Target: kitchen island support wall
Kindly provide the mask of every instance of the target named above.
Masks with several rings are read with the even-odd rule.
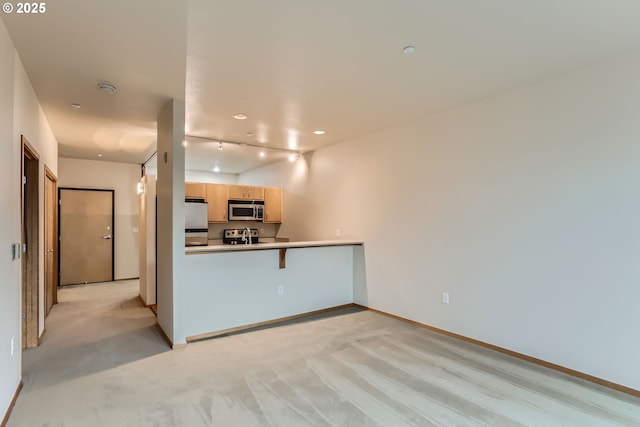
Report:
[[[176,285],[176,298],[174,310],[175,327],[174,334],[174,344],[184,343],[190,337],[314,311],[353,303],[354,289],[364,285],[353,281],[361,275],[354,274],[355,253],[364,249],[361,245],[324,247],[292,248],[287,249],[287,264],[285,269],[279,269],[279,249],[236,252],[192,254],[186,256],[184,281]]]

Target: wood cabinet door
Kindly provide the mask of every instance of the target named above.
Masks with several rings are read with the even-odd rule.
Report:
[[[228,188],[228,198],[232,200],[238,200],[245,199],[246,197],[246,191],[244,186],[234,185],[229,185]]]
[[[227,212],[228,206],[228,186],[223,184],[206,184],[206,198],[208,205],[208,222],[224,223],[228,222]]]
[[[252,200],[264,200],[264,188],[262,187],[247,187],[248,189],[248,193],[249,197],[248,198]]]
[[[281,223],[282,219],[282,188],[264,188],[264,199],[265,203],[264,208],[264,214],[263,223]]]
[[[244,186],[238,185],[229,185],[229,191],[228,198],[232,200],[264,200],[264,191],[263,187]]]
[[[185,198],[203,198],[206,202],[207,192],[207,184],[203,183],[195,183],[185,182]]]

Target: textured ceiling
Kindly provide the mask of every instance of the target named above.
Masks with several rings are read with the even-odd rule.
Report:
[[[186,134],[199,137],[303,151],[313,150],[468,103],[561,73],[633,51],[640,47],[640,2],[633,0],[540,0],[524,2],[509,0],[328,0],[315,2],[295,0],[194,0],[190,1],[156,0],[58,0],[48,3],[45,15],[1,15],[59,143],[60,156],[108,160],[141,163],[155,150],[156,117],[163,104],[172,97],[186,100]],[[225,159],[214,144],[192,138],[186,152],[195,168],[209,171],[217,161],[222,172],[237,173],[283,157],[281,152],[260,159],[256,149],[239,148]],[[119,88],[113,96],[97,91],[97,83],[110,82]],[[401,53],[406,44],[417,48],[412,56]],[[235,112],[247,114],[247,120],[233,119]],[[83,105],[78,111],[69,107],[73,101]],[[315,129],[326,129],[326,135],[313,135]]]

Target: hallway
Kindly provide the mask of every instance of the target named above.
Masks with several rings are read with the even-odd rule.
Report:
[[[155,326],[156,320],[152,312],[141,304],[138,298],[138,279],[60,288],[58,292],[58,304],[54,306],[46,322],[46,332],[39,347],[24,351],[23,356],[23,387],[9,421],[9,426],[26,426],[46,424],[47,420],[63,419],[74,415],[70,409],[90,405],[92,398],[103,399],[107,405],[109,396],[117,389],[119,381],[117,368],[170,350]],[[63,425],[82,425],[79,419],[76,424]]]

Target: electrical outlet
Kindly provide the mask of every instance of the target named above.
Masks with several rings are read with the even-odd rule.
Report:
[[[277,291],[278,295],[283,295],[284,293],[284,286],[280,285],[279,287],[278,285]]]
[[[448,304],[450,303],[449,298],[449,293],[443,292],[442,295],[442,303],[444,304]]]
[[[336,229],[335,233],[335,237],[337,238],[341,238],[341,231],[340,229]]]
[[[139,232],[139,228],[137,227],[132,227],[132,231],[133,233],[137,233]]]
[[[11,340],[11,356],[13,356],[15,352],[15,337],[12,337]]]

